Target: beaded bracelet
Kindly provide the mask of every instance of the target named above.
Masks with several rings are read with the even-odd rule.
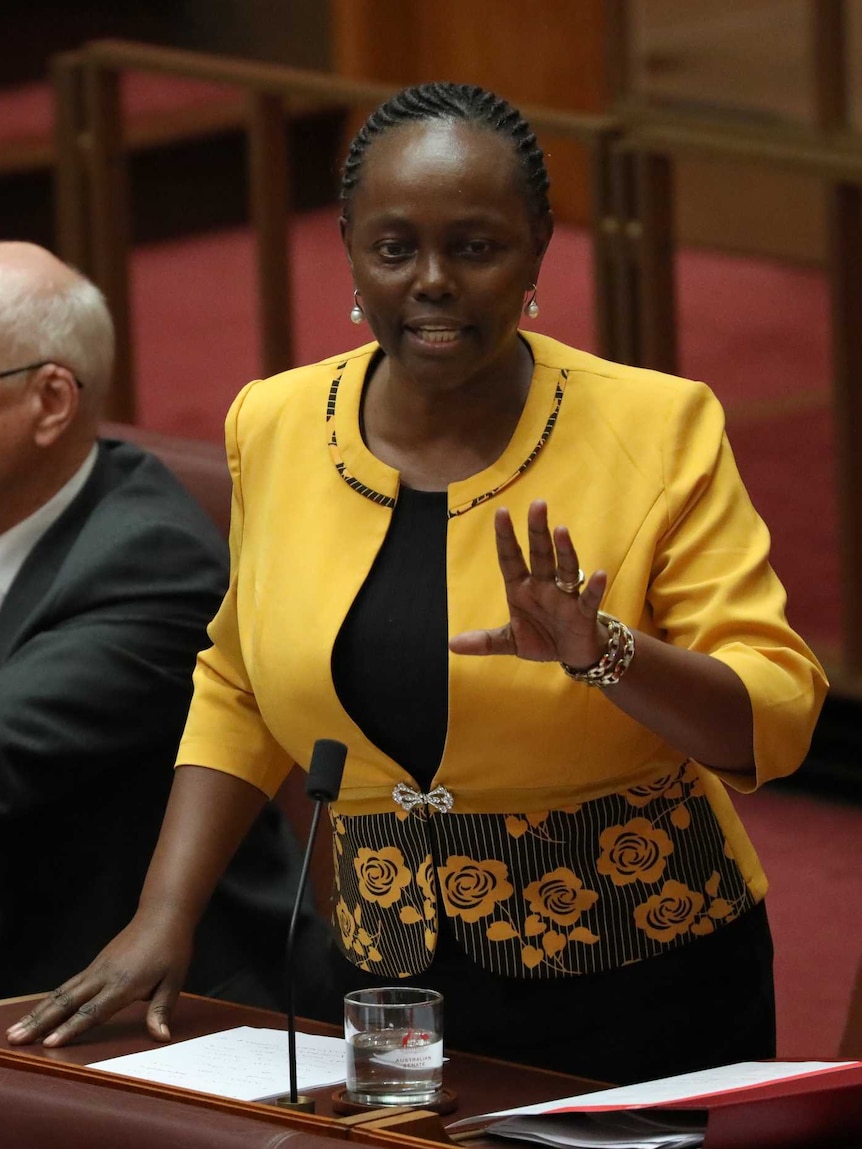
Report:
[[[625,624],[600,610],[597,615],[598,621],[607,626],[609,634],[607,649],[600,659],[590,667],[578,669],[562,662],[560,664],[565,673],[570,677],[591,686],[603,687],[616,685],[630,665],[635,653],[635,643],[633,634]]]

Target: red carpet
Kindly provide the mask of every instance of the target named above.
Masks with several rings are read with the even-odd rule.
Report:
[[[768,787],[754,794],[734,799],[771,882],[767,902],[774,941],[779,1057],[836,1057],[857,964],[862,956],[862,867],[857,862],[862,831],[862,810],[853,805],[841,805],[807,795]]]

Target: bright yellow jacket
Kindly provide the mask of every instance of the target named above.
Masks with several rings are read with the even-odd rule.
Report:
[[[743,790],[794,770],[804,757],[827,684],[818,662],[784,619],[785,593],[768,563],[769,538],[741,483],[724,431],[723,411],[703,384],[607,362],[542,336],[524,334],[536,361],[532,387],[513,439],[493,466],[450,487],[447,559],[450,633],[504,624],[508,616],[494,544],[493,511],[505,504],[522,532],[531,499],[547,499],[551,522],[568,524],[584,570],[606,569],[609,577],[603,609],[635,628],[720,659],[736,670],[749,692],[754,718],[756,780],[728,774],[727,783]],[[331,682],[330,661],[334,641],[386,535],[399,484],[398,474],[369,453],[359,431],[359,413],[364,377],[377,347],[373,345],[249,385],[239,394],[227,418],[227,451],[234,484],[231,587],[209,631],[214,646],[199,656],[193,701],[177,762],[204,765],[242,777],[272,796],[294,762],[307,766],[315,739],[326,736],[348,744],[348,762],[336,814],[359,815],[393,811],[392,787],[415,782],[370,742],[342,709]],[[625,791],[679,771],[681,754],[617,709],[601,692],[568,679],[556,664],[450,655],[449,722],[445,752],[433,784],[445,786],[455,798],[455,813],[538,813]],[[755,901],[765,893],[765,878],[718,776],[699,767],[703,788]]]

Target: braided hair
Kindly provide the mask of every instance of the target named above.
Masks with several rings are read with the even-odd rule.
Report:
[[[549,181],[542,151],[530,126],[517,109],[502,98],[476,85],[445,82],[433,82],[406,88],[386,101],[371,114],[350,144],[343,168],[340,194],[344,215],[348,217],[351,197],[358,184],[369,145],[389,129],[400,125],[438,120],[461,121],[499,133],[510,139],[523,178],[528,208],[534,219],[543,218],[550,209],[548,197]]]

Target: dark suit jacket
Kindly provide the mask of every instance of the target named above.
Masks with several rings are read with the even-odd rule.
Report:
[[[50,989],[84,967],[133,915],[171,785],[174,757],[188,707],[196,652],[209,643],[204,629],[218,607],[227,582],[227,548],[209,519],[157,458],[128,443],[102,441],[95,469],[77,498],[31,552],[0,609],[0,997]],[[201,924],[187,988],[277,1008],[283,1004],[283,952],[300,853],[281,813],[269,805],[233,861]],[[297,1008],[312,1014],[318,985],[311,971],[318,968],[328,932],[308,902],[301,917],[298,968],[306,971]]]

